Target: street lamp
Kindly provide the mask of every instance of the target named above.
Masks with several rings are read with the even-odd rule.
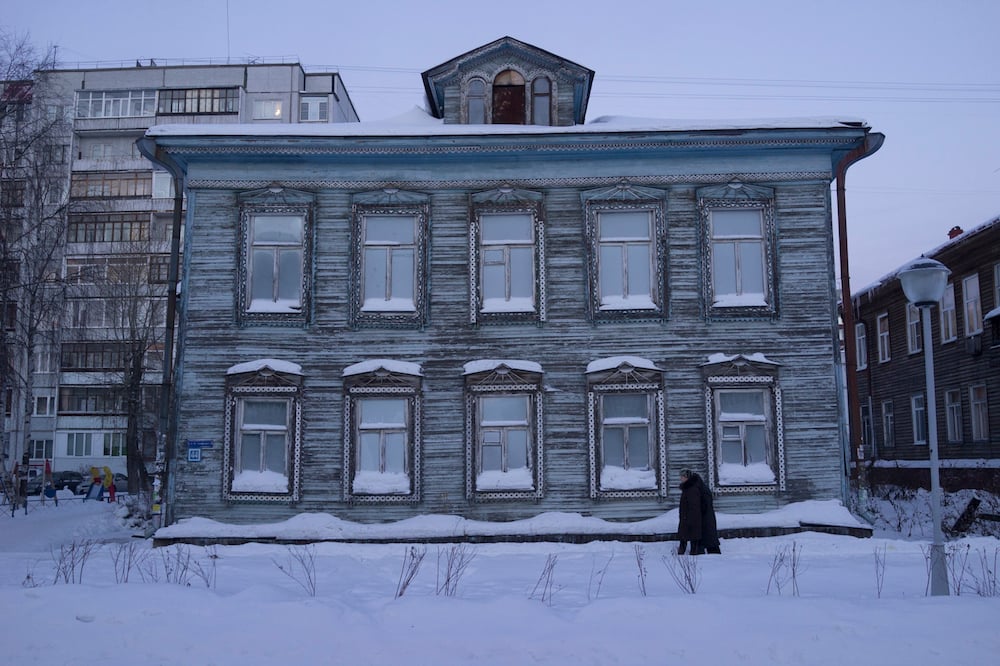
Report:
[[[903,290],[909,302],[920,309],[922,321],[925,372],[930,475],[931,479],[931,510],[933,525],[933,539],[930,554],[931,595],[950,595],[949,588],[942,527],[942,496],[940,487],[936,406],[930,315],[931,307],[942,299],[950,270],[938,261],[923,257],[909,263],[897,272]]]

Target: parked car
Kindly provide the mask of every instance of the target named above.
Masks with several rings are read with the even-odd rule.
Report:
[[[113,482],[115,487],[116,493],[123,492],[127,492],[128,484],[128,478],[125,474],[119,473],[113,473]],[[87,495],[94,481],[90,479],[82,482],[78,487],[77,494]]]
[[[67,489],[71,490],[73,493],[77,493],[79,485],[83,482],[83,477],[81,473],[77,471],[64,470],[51,473],[53,486],[56,490]]]

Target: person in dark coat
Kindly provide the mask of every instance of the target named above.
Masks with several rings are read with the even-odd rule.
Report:
[[[721,548],[717,528],[717,524],[712,493],[704,481],[697,474],[693,474],[693,478],[697,480],[700,494],[700,505],[702,520],[702,536],[701,545],[706,553],[715,554],[721,554]]]
[[[679,507],[679,521],[677,533],[680,542],[677,553],[683,555],[690,544],[690,555],[699,555],[703,553],[701,544],[703,535],[702,505],[701,492],[699,485],[700,478],[688,469],[681,471],[680,480],[681,497]]]

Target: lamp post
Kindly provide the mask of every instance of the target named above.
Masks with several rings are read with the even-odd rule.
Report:
[[[930,315],[931,307],[940,301],[943,296],[950,270],[938,261],[923,257],[911,262],[899,270],[898,275],[903,290],[909,302],[921,310],[924,352],[931,495],[931,512],[933,524],[933,540],[930,553],[931,595],[950,595],[949,588],[942,525],[942,496],[940,487],[936,406]]]

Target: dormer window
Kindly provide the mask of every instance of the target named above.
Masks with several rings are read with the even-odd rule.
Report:
[[[494,80],[493,89],[492,120],[493,124],[525,124],[525,80],[519,73],[513,70],[505,70],[497,75]]]
[[[486,85],[483,80],[477,78],[470,81],[468,86],[467,101],[468,124],[486,124],[487,111],[486,104]]]
[[[546,77],[537,77],[532,83],[532,124],[537,125],[551,125],[551,81]]]

